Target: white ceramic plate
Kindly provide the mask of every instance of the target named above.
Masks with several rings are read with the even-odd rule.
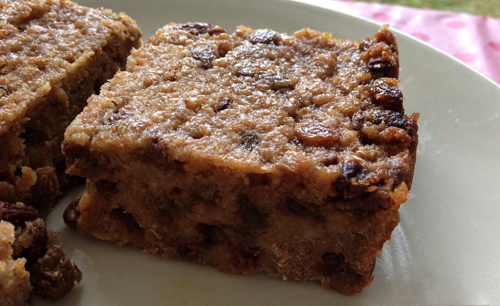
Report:
[[[201,266],[180,261],[169,261],[143,253],[138,249],[117,246],[108,242],[79,237],[63,224],[61,215],[67,203],[84,189],[77,190],[63,199],[48,218],[50,229],[63,233],[60,238],[65,248],[84,273],[83,281],[67,296],[55,303],[33,297],[33,305],[331,305],[500,305],[500,206],[498,194],[500,163],[500,87],[452,58],[403,34],[397,33],[401,57],[401,88],[405,96],[406,112],[420,112],[420,141],[414,181],[410,199],[401,209],[401,221],[377,261],[374,282],[358,296],[346,297],[312,283],[303,284],[275,279],[262,274],[253,277],[224,274],[209,266]],[[324,8],[296,2],[260,0],[245,1],[219,0],[204,1],[200,0],[169,1],[165,0],[79,0],[80,4],[95,7],[102,6],[126,13],[136,20],[147,38],[158,28],[169,22],[201,21],[217,24],[232,32],[239,23],[254,28],[269,28],[290,34],[305,27],[331,32],[338,38],[359,39],[373,35],[379,27],[375,24]]]

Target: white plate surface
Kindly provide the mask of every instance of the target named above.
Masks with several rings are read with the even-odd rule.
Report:
[[[359,295],[348,297],[323,289],[315,283],[300,284],[292,281],[283,281],[260,274],[254,277],[224,274],[209,266],[201,266],[180,261],[166,261],[129,247],[119,247],[111,243],[77,236],[75,232],[64,225],[61,217],[66,204],[84,188],[76,190],[61,201],[48,218],[49,228],[62,233],[60,239],[67,253],[73,258],[84,273],[83,282],[59,302],[45,301],[34,295],[33,305],[124,305],[492,305],[500,305],[500,206],[498,193],[500,164],[500,87],[454,59],[401,33],[397,33],[401,62],[400,87],[405,96],[406,112],[420,112],[420,141],[414,181],[410,198],[401,208],[401,221],[377,261],[374,282]],[[269,28],[290,34],[303,27],[334,33],[336,38],[359,39],[373,35],[379,27],[375,24],[334,11],[303,3],[275,0],[232,1],[228,0],[188,0],[180,1],[158,0],[79,0],[82,5],[111,8],[115,12],[123,11],[135,19],[143,30],[146,39],[167,22],[203,21],[219,25],[231,32],[240,24],[255,28]]]

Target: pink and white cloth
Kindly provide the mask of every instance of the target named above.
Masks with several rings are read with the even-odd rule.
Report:
[[[419,9],[396,5],[389,5],[374,3],[335,0],[326,0],[332,2],[335,8],[350,14],[355,15],[383,24],[390,24],[391,27],[411,35],[434,46],[464,62],[487,77],[500,84],[500,20],[491,17],[426,9]]]

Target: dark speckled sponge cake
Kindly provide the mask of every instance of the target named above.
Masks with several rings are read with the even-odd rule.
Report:
[[[213,265],[223,272],[251,274],[263,271],[274,277],[303,282],[310,280],[347,295],[357,294],[372,281],[376,255],[399,222],[398,207],[408,199],[416,156],[418,114],[404,115],[402,94],[398,88],[398,51],[394,35],[384,26],[373,37],[359,41],[335,40],[328,34],[303,29],[289,36],[270,30],[254,30],[241,26],[232,35],[217,26],[200,23],[167,24],[129,57],[126,71],[120,72],[95,95],[90,98],[85,109],[67,129],[63,145],[69,174],[87,177],[88,191],[65,210],[65,220],[82,235],[137,246],[168,259],[173,258]]]

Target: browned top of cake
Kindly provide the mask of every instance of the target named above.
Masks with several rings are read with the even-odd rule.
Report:
[[[104,47],[110,34],[129,35],[136,41],[140,40],[141,32],[134,22],[124,14],[116,15],[107,10],[86,8],[65,0],[19,0],[14,2],[8,1],[0,1],[0,135],[4,132],[38,103],[51,91],[55,91],[61,100],[52,103],[66,103],[67,97],[64,88],[56,87],[60,80],[78,69],[95,51]]]
[[[142,49],[132,52],[126,72],[121,72],[102,88],[99,96],[92,96],[87,107],[70,126],[66,133],[66,142],[73,147],[83,147],[95,153],[113,151],[112,155],[129,163],[130,152],[141,154],[153,148],[160,149],[169,158],[189,163],[199,171],[205,167],[221,166],[242,173],[275,173],[285,171],[297,172],[304,176],[304,181],[315,180],[315,185],[330,189],[332,182],[342,177],[355,184],[370,185],[408,172],[409,151],[415,131],[418,114],[409,118],[403,115],[402,94],[397,88],[399,67],[395,37],[384,26],[374,37],[359,41],[335,40],[328,34],[305,29],[288,36],[269,30],[254,30],[241,26],[232,35],[217,26],[195,23],[182,24],[170,24],[159,30]]]

